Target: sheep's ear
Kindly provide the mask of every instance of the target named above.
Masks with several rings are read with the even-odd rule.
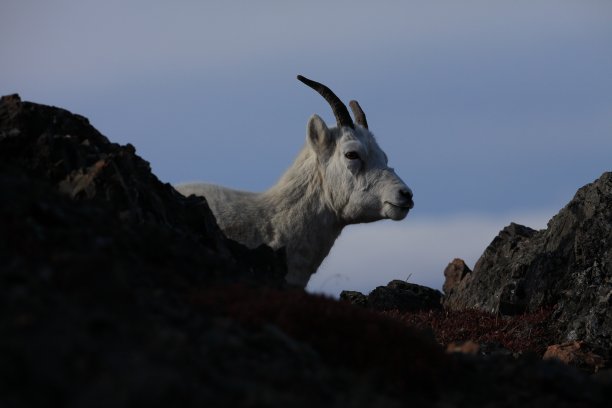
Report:
[[[323,120],[316,114],[309,119],[307,127],[307,141],[312,149],[319,155],[325,156],[328,155],[333,143],[330,131]]]

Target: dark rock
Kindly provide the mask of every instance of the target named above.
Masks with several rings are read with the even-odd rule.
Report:
[[[451,309],[475,308],[503,314],[514,314],[545,308],[555,308],[550,322],[559,330],[558,343],[581,340],[607,351],[604,357],[609,358],[612,347],[612,173],[604,173],[598,180],[579,189],[573,199],[555,216],[549,221],[547,230],[537,231],[515,224],[505,227],[488,247],[476,264],[472,273],[468,273],[447,295],[443,301],[444,306]]]
[[[285,273],[285,262],[282,254],[263,247],[253,252],[224,237],[204,199],[195,197],[184,198],[168,184],[161,183],[151,172],[149,163],[137,156],[133,145],[120,146],[111,142],[90,125],[87,119],[58,108],[22,102],[16,94],[0,99],[0,173],[4,191],[0,203],[3,213],[5,233],[14,238],[0,248],[6,259],[13,260],[6,266],[18,265],[21,271],[23,267],[55,269],[53,262],[61,252],[69,260],[102,258],[103,263],[131,267],[143,260],[152,260],[147,266],[155,269],[171,265],[201,279],[249,279],[270,284],[281,284]],[[113,257],[110,253],[119,249],[120,253]],[[149,254],[155,254],[154,261]]]
[[[385,286],[378,287],[371,292],[368,296],[368,303],[370,307],[376,310],[399,310],[400,312],[428,310],[441,308],[441,292],[427,287],[398,280],[393,280]]]
[[[340,300],[345,301],[354,305],[362,307],[367,307],[368,303],[368,297],[360,292],[356,291],[342,291],[340,294]]]
[[[356,305],[379,311],[392,310],[397,310],[401,312],[417,311],[437,309],[441,309],[441,292],[427,287],[398,280],[393,280],[385,286],[381,286],[376,288],[367,296],[359,292],[351,291],[344,291],[340,294],[340,298]]]
[[[525,310],[520,291],[515,291],[518,285],[515,278],[521,275],[521,268],[512,257],[536,231],[520,225],[512,223],[509,227],[504,228],[492,242],[477,262],[473,271],[466,270],[461,279],[455,280],[446,287],[450,287],[443,300],[444,306],[451,309],[475,308],[494,313],[508,311],[507,309],[514,308],[519,313]],[[509,267],[514,268],[512,273],[494,273]],[[458,268],[454,261],[445,269],[445,274],[450,269]],[[492,271],[489,273],[484,273],[480,271]],[[507,263],[512,263],[511,267]]]

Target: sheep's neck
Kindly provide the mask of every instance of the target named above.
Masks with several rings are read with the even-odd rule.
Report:
[[[315,272],[330,250],[343,227],[339,218],[326,200],[322,177],[315,158],[306,154],[301,154],[293,165],[275,186],[262,195],[271,213],[271,223],[274,229],[273,247],[285,247],[287,252],[289,270],[287,280],[293,283],[299,284],[303,280],[307,281],[311,274]]]

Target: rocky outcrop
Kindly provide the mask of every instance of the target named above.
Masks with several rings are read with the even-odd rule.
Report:
[[[379,311],[383,311],[396,310],[400,312],[412,312],[426,310],[433,310],[441,308],[441,299],[442,295],[439,291],[420,285],[414,284],[399,280],[393,280],[385,286],[381,286],[376,288],[367,295],[354,291],[343,291],[340,295],[340,299],[359,306]]]
[[[445,281],[442,288],[448,299],[450,297],[452,292],[461,285],[461,283],[467,274],[472,272],[462,259],[456,258],[448,264],[444,271]]]
[[[516,224],[505,227],[492,242],[477,262],[472,272],[467,272],[459,282],[448,282],[445,286],[449,288],[443,301],[445,307],[452,309],[476,308],[505,315],[518,314],[543,308],[555,308],[550,321],[559,329],[559,343],[580,340],[602,349],[609,355],[612,348],[612,173],[604,173],[598,180],[579,189],[574,198],[555,216],[549,221],[547,229],[538,231]]]
[[[595,381],[577,371],[554,362],[510,358],[497,354],[488,359],[445,353],[440,346],[398,319],[331,299],[283,288],[284,257],[264,247],[252,252],[226,239],[220,232],[203,198],[181,196],[151,173],[148,163],[137,156],[133,147],[114,144],[94,129],[84,118],[61,109],[21,101],[16,95],[0,100],[0,340],[0,406],[5,407],[191,407],[214,406],[251,407],[314,407],[484,406],[503,401],[505,406],[607,406],[612,395],[611,380]],[[402,298],[410,288],[395,283],[392,298]]]
[[[218,227],[205,199],[193,196],[185,199],[169,185],[161,182],[152,173],[148,162],[136,155],[133,145],[121,146],[111,142],[90,125],[87,119],[62,109],[22,101],[16,94],[0,99],[0,177],[2,192],[0,201],[5,239],[0,249],[4,259],[13,259],[3,267],[24,274],[24,268],[35,270],[44,266],[50,276],[63,268],[54,264],[58,258],[87,261],[129,269],[138,266],[157,270],[169,265],[199,280],[248,280],[270,284],[282,284],[285,268],[283,255],[263,247],[253,252],[226,238]],[[143,260],[150,260],[148,264],[142,265]]]

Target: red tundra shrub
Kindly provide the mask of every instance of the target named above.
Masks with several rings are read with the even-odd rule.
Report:
[[[524,352],[529,351],[542,355],[548,345],[553,342],[554,333],[548,320],[551,310],[540,310],[530,313],[509,317],[503,317],[476,310],[469,309],[461,311],[429,311],[413,313],[399,313],[395,311],[387,312],[385,314],[409,326],[423,330],[431,330],[439,343],[443,345],[471,340],[476,343],[495,343],[515,352]]]
[[[322,296],[309,294],[302,291],[280,290],[239,286],[224,286],[198,293],[192,298],[195,304],[213,314],[229,317],[251,327],[272,324],[277,326],[296,340],[309,344],[329,363],[343,366],[352,370],[359,370],[367,375],[395,382],[400,386],[414,389],[434,384],[447,361],[442,348],[419,331],[395,319]]]

